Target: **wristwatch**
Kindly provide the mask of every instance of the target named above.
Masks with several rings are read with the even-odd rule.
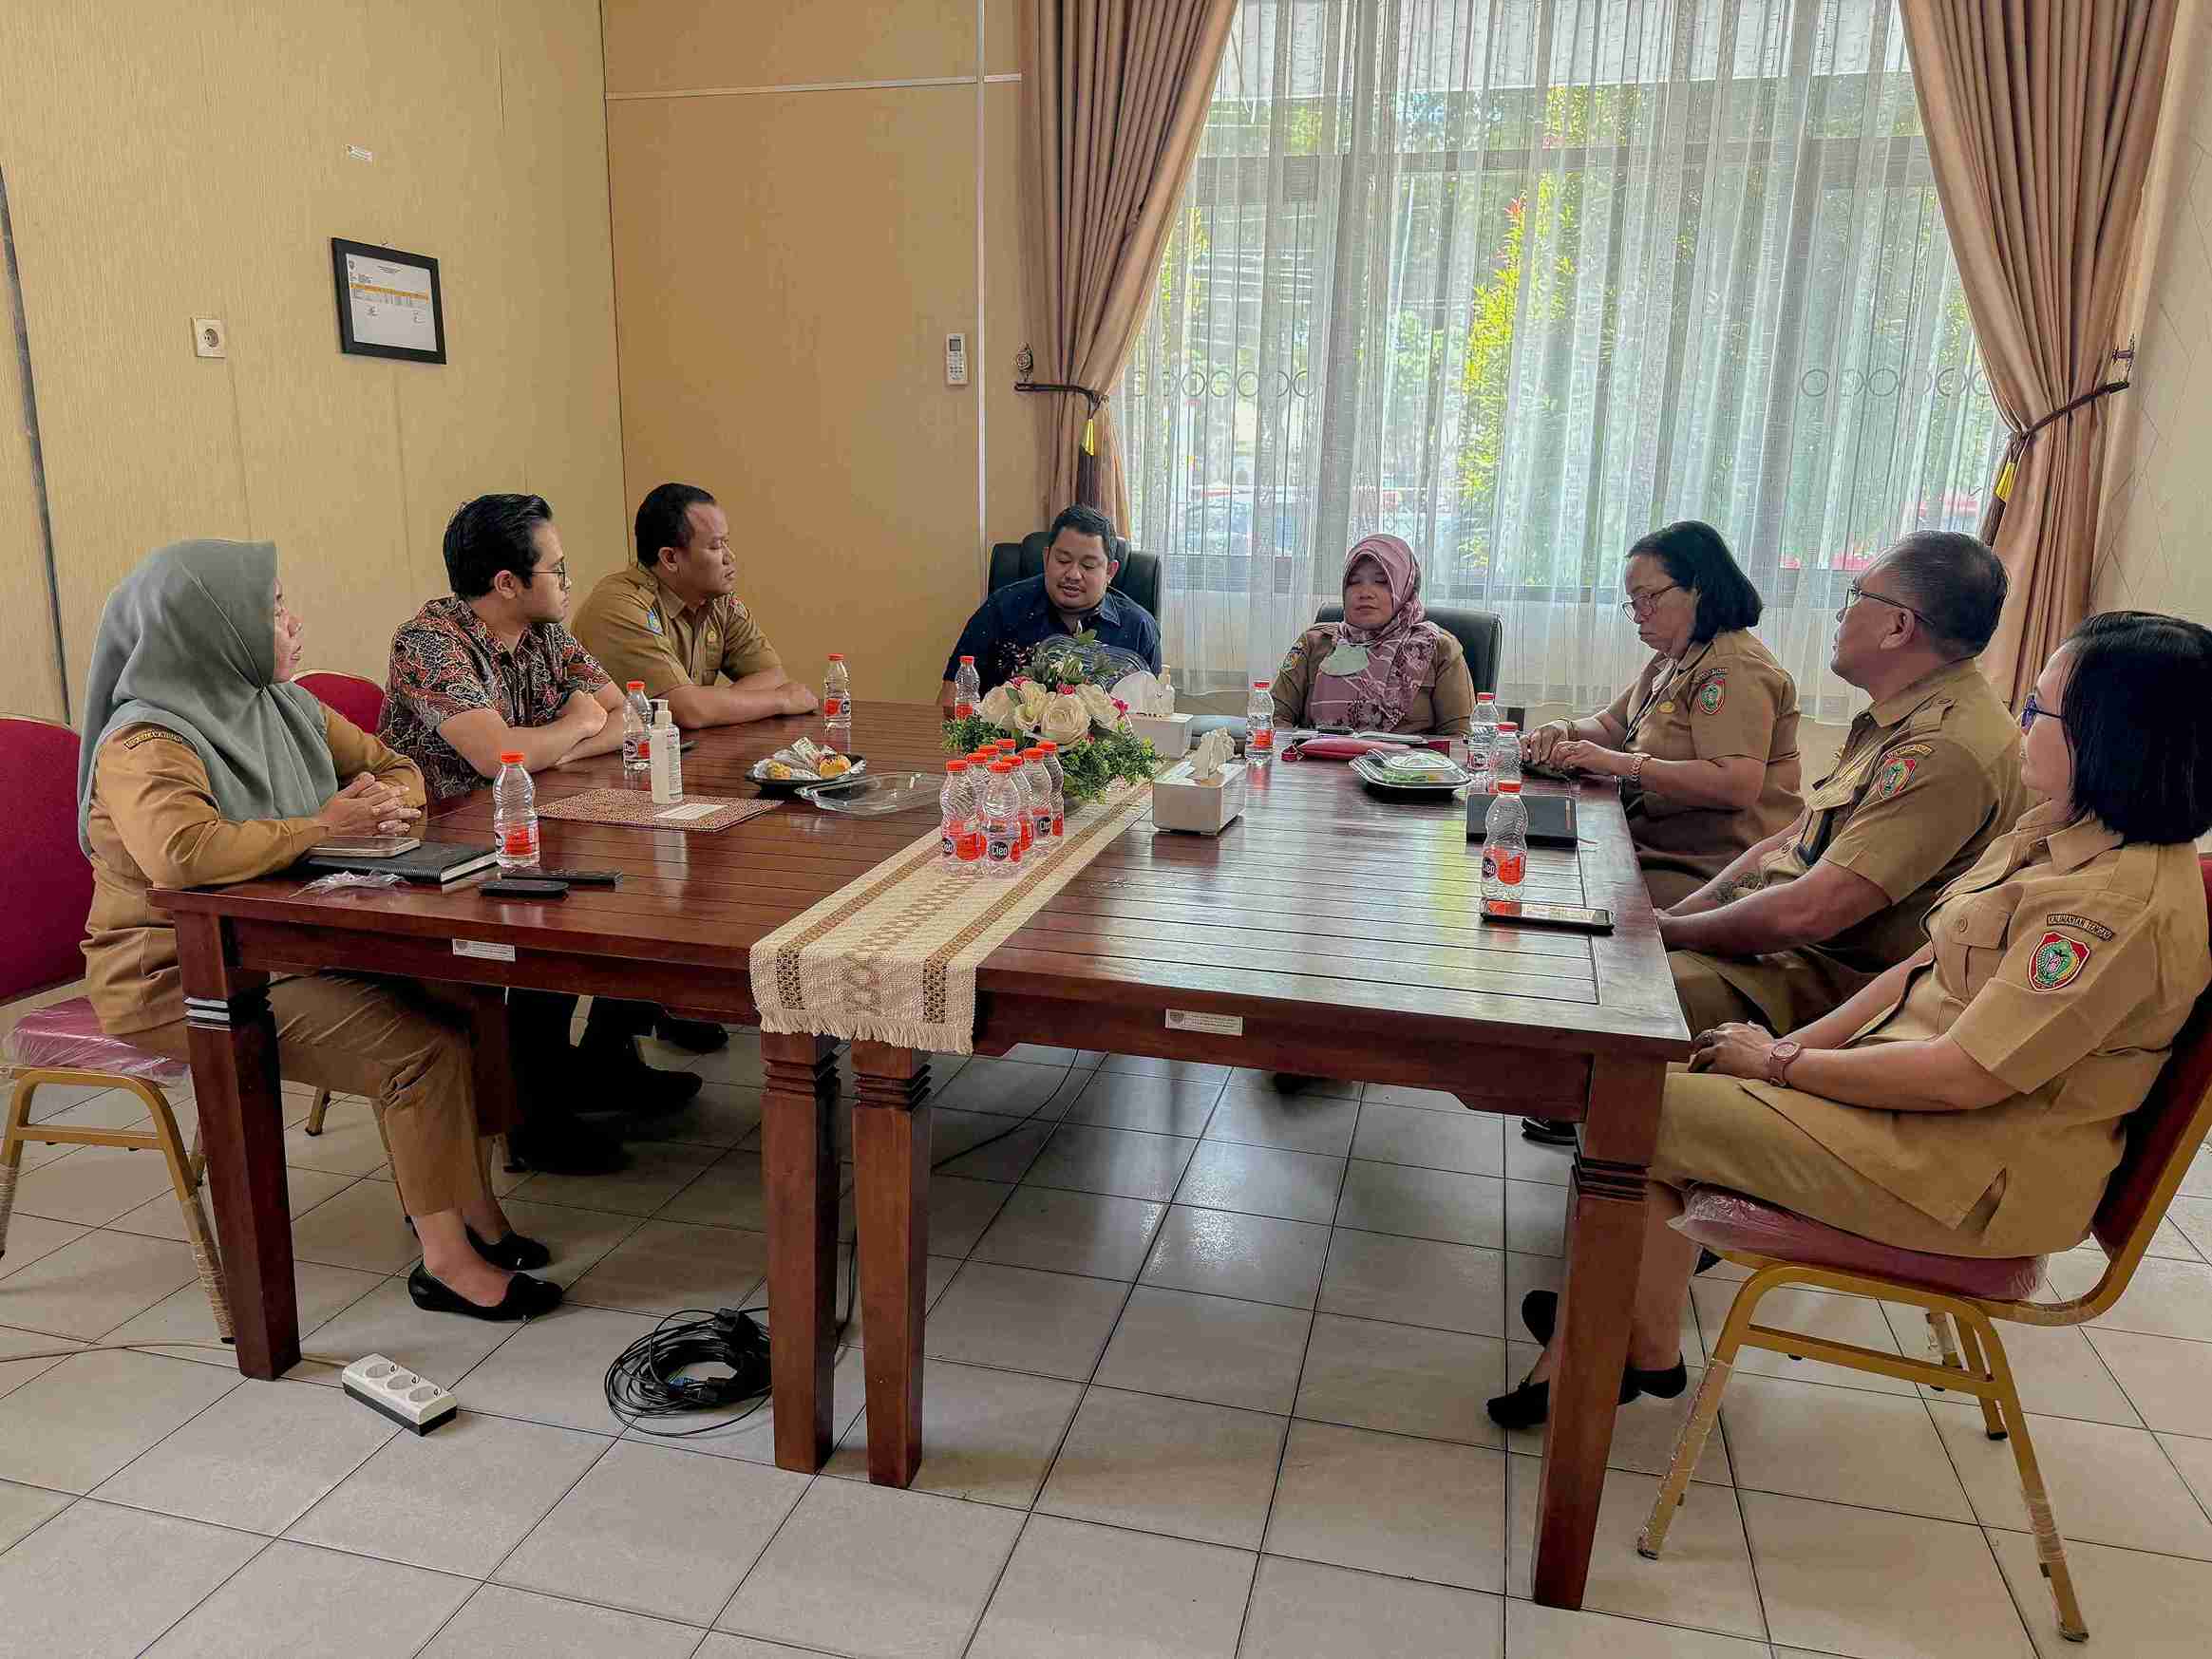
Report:
[[[1787,1069],[1803,1050],[1803,1044],[1786,1039],[1776,1043],[1768,1052],[1766,1081],[1777,1086],[1786,1085]]]
[[[1649,757],[1646,752],[1636,752],[1627,774],[1627,780],[1632,785],[1640,787],[1640,781],[1645,764]]]

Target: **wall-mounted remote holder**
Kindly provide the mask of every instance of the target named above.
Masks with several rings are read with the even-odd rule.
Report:
[[[441,1386],[380,1354],[370,1354],[356,1361],[342,1372],[342,1386],[347,1393],[416,1434],[423,1435],[457,1416],[458,1403],[454,1396]]]

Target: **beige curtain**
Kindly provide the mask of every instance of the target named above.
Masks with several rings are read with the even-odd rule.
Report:
[[[1237,0],[1025,0],[1022,18],[1023,143],[1031,380],[1111,391],[1125,368],[1197,148]],[[1078,394],[1037,393],[1045,467],[1041,511],[1048,515],[1081,498],[1108,511],[1125,533],[1129,522],[1128,492],[1109,405],[1090,422],[1086,399]]]
[[[2121,304],[2138,249],[2138,212],[2158,121],[2178,0],[1904,0],[1901,10],[1939,198],[1995,400],[2015,435],[2108,382]],[[2017,707],[2049,654],[2089,608],[2108,400],[2096,399],[2013,443],[2009,500],[1993,503],[1994,543],[2013,580],[2005,616],[1982,666],[1999,691]]]

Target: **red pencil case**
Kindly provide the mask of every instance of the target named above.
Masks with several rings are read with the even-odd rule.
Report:
[[[1395,752],[1417,748],[1425,748],[1449,754],[1450,739],[1442,737],[1384,741],[1345,736],[1327,735],[1311,738],[1286,747],[1283,754],[1285,760],[1323,760],[1349,761],[1361,755],[1377,752]]]

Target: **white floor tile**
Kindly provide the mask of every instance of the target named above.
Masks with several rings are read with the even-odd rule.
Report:
[[[548,1267],[532,1271],[535,1276],[565,1287],[572,1286],[643,1224],[636,1217],[606,1212],[531,1202],[517,1196],[502,1199],[502,1207],[514,1232],[545,1243],[554,1256]]]
[[[0,1325],[87,1339],[97,1338],[159,1302],[185,1283],[197,1283],[197,1270],[189,1246],[125,1234],[95,1231],[29,1262],[0,1280]]]
[[[2109,1312],[2091,1322],[2091,1328],[2212,1342],[2212,1265],[2151,1258],[2141,1261],[2127,1291]],[[2084,1294],[2102,1273],[2100,1263],[2071,1253],[2051,1258],[2049,1277],[2060,1296]]]
[[[1207,1141],[1197,1150],[1175,1195],[1178,1204],[1221,1209],[1316,1223],[1332,1221],[1343,1181],[1346,1159],[1230,1141]]]
[[[2212,1524],[2150,1431],[2030,1414],[2029,1425],[2033,1450],[2062,1537],[2212,1560]],[[1988,1441],[1977,1406],[1938,1404],[1931,1408],[1950,1455],[1963,1479],[1977,1518],[1987,1527],[2032,1532],[2019,1483],[2013,1444]]]
[[[0,1398],[0,1478],[77,1493],[87,1492],[181,1424],[199,1414],[242,1381],[236,1373],[157,1356],[127,1351],[94,1351],[66,1360]]]
[[[726,1148],[735,1146],[758,1126],[761,1120],[762,1088],[709,1081],[681,1110],[651,1120],[657,1140]]]
[[[1563,1256],[1567,1204],[1567,1188],[1525,1180],[1507,1180],[1503,1187],[1506,1248],[1516,1253],[1551,1256]]]
[[[764,1233],[767,1224],[761,1159],[758,1152],[740,1149],[723,1156],[651,1214],[658,1220],[732,1227]]]
[[[973,1261],[962,1270],[929,1314],[924,1344],[930,1356],[1076,1380],[1088,1379],[1128,1293],[1128,1287],[1117,1282]]]
[[[767,1259],[766,1234],[736,1229],[651,1220],[644,1222],[573,1283],[569,1302],[662,1316],[684,1308],[737,1308],[763,1299]]]
[[[1635,1540],[1648,1519],[1660,1481],[1654,1477],[1609,1469],[1605,1479],[1584,1601],[1584,1609],[1757,1639],[1767,1634],[1735,1492],[1724,1486],[1701,1484],[1692,1487],[1672,1523],[1661,1559],[1652,1562],[1636,1553]],[[1511,1458],[1511,1595],[1528,1599],[1533,1582],[1533,1556],[1540,1509],[1541,1464],[1537,1459]]]
[[[4,1552],[74,1501],[68,1495],[8,1481],[0,1481],[0,1554]]]
[[[673,1141],[633,1141],[625,1143],[631,1159],[629,1167],[616,1173],[586,1177],[534,1174],[515,1188],[514,1197],[524,1201],[605,1211],[639,1216],[653,1215],[723,1156],[715,1148]]]
[[[1881,1304],[1857,1296],[1787,1289],[1769,1291],[1760,1302],[1755,1321],[1771,1329],[1827,1338],[1894,1354],[1900,1348]],[[1740,1350],[1735,1367],[1736,1376],[1765,1376],[1915,1397],[1918,1387],[1909,1381],[1809,1360],[1793,1360],[1781,1353],[1748,1347]],[[1692,1286],[1692,1308],[1708,1343],[1718,1341],[1738,1288],[1732,1283],[1696,1279]]]
[[[303,1122],[287,1130],[285,1138],[285,1161],[288,1166],[356,1178],[384,1170],[388,1159],[369,1103],[360,1097],[334,1094],[320,1135],[309,1136]]]
[[[369,1631],[388,1652],[413,1652],[428,1640],[478,1588],[470,1579],[280,1540],[236,1573],[148,1650],[148,1659],[239,1659],[245,1655],[331,1654],[355,1650]]]
[[[424,1650],[423,1659],[596,1659],[618,1654],[624,1659],[689,1659],[703,1636],[693,1628],[613,1610],[485,1584]]]
[[[1502,1453],[1301,1421],[1293,1423],[1264,1548],[1269,1553],[1493,1593],[1504,1589],[1505,1460]]]
[[[292,1539],[471,1576],[489,1574],[609,1446],[607,1438],[540,1424],[483,1416],[467,1410],[427,1438],[400,1433],[287,1531]]]
[[[1564,1283],[1565,1263],[1562,1257],[1511,1253],[1505,1255],[1506,1274],[1504,1319],[1514,1341],[1529,1339],[1522,1312],[1522,1303],[1530,1291],[1546,1290],[1558,1292]],[[1707,1348],[1700,1335],[1698,1310],[1693,1303],[1686,1306],[1679,1333],[1684,1360],[1690,1367],[1703,1367]],[[1747,1352],[1738,1374],[1752,1368],[1750,1363],[1756,1356]],[[1881,1324],[1878,1313],[1874,1315],[1877,1328]],[[1908,1384],[1898,1386],[1909,1390]]]
[[[53,1349],[74,1350],[83,1345],[76,1339],[60,1337],[49,1333],[0,1326],[0,1400],[34,1377],[63,1363],[63,1357],[21,1358],[10,1363],[9,1355],[49,1354]]]
[[[1026,1510],[1033,1502],[1083,1392],[1081,1384],[930,1359],[923,1367],[923,1457],[912,1489]],[[824,1472],[841,1478],[868,1479],[865,1413],[856,1416]]]
[[[1192,1139],[1074,1123],[1062,1124],[1023,1176],[1026,1184],[1163,1202],[1171,1197],[1199,1142]]]
[[[1484,1411],[1484,1402],[1506,1388],[1504,1345],[1501,1339],[1322,1313],[1315,1318],[1296,1398],[1296,1416],[1386,1432],[1490,1446],[1502,1444],[1502,1432]]]
[[[1740,1373],[1730,1381],[1720,1411],[1738,1487],[1970,1522],[1976,1517],[1922,1401],[1911,1395],[1895,1396]]]
[[[1025,1185],[1014,1192],[973,1249],[975,1260],[1109,1279],[1134,1280],[1143,1265],[1168,1206],[1127,1198]]]
[[[1316,1094],[1284,1096],[1268,1087],[1246,1091],[1232,1083],[1207,1126],[1206,1139],[1274,1146],[1325,1156],[1343,1157],[1350,1151],[1360,1110],[1355,1101]]]
[[[1501,1178],[1353,1159],[1346,1176],[1335,1218],[1337,1225],[1371,1232],[1432,1238],[1494,1249],[1504,1247],[1503,1182]]]
[[[184,1242],[187,1238],[180,1206],[172,1190],[167,1189],[108,1224],[115,1230]],[[287,1170],[288,1214],[295,1218],[352,1185],[357,1178],[305,1169]],[[213,1225],[213,1197],[202,1188],[202,1209]]]
[[[303,1336],[303,1351],[350,1358],[377,1352],[448,1388],[455,1390],[472,1368],[520,1329],[519,1325],[482,1321],[419,1310],[412,1303],[404,1278],[389,1278]],[[307,1380],[337,1386],[339,1374],[324,1367],[304,1367]]]
[[[1505,1259],[1502,1252],[1425,1239],[1387,1236],[1338,1228],[1333,1235],[1317,1306],[1321,1311],[1495,1336],[1503,1335],[1503,1287]]]
[[[283,1531],[401,1430],[340,1391],[290,1382],[240,1381],[222,1397],[98,1487],[99,1499],[274,1536]]]
[[[496,1575],[500,1582],[698,1626],[710,1624],[810,1483],[805,1474],[626,1442],[610,1448],[505,1561]]]
[[[1311,1316],[1302,1310],[1140,1285],[1123,1313],[1095,1378],[1100,1385],[1286,1415],[1295,1395]]]
[[[1741,1499],[1771,1637],[1777,1643],[1861,1659],[2020,1659],[2032,1651],[2026,1630],[1979,1527],[1749,1492]]]
[[[213,1307],[198,1278],[116,1329],[105,1339],[111,1342],[157,1342],[176,1345],[154,1350],[170,1356],[236,1371],[236,1349],[222,1343],[215,1324]],[[321,1324],[388,1282],[377,1274],[295,1260],[294,1278],[299,1325],[306,1329]]]
[[[4,1254],[0,1254],[0,1277],[4,1277],[67,1244],[85,1236],[90,1229],[78,1224],[52,1220],[17,1212],[10,1216],[4,1241]]]
[[[1275,1415],[1092,1386],[1087,1394],[1037,1502],[1037,1512],[1245,1549],[1257,1548],[1276,1481],[1287,1420]]]
[[[2028,1411],[2137,1426],[2140,1419],[2092,1345],[2089,1332],[2079,1327],[2038,1327],[2008,1322],[1996,1328]],[[1901,1353],[1932,1360],[1938,1357],[1928,1344],[1926,1321],[1919,1310],[1893,1304],[1883,1307]],[[1946,1396],[1923,1387],[1923,1396],[1938,1402]]]
[[[1767,1659],[1768,1648],[1756,1641],[1590,1612],[1575,1612],[1541,1606],[1526,1600],[1510,1600],[1505,1605],[1506,1659]]]
[[[2202,1506],[2212,1512],[2212,1441],[2162,1433],[2156,1438]]]
[[[1252,1555],[1219,1546],[1134,1534],[1040,1515],[1030,1522],[990,1605],[967,1659],[1231,1659],[1256,1563]]]
[[[180,1519],[85,1500],[71,1506],[0,1557],[0,1654],[43,1659],[127,1659],[141,1651],[266,1545],[262,1538]]]
[[[1270,1555],[1261,1558],[1238,1653],[1251,1659],[1340,1659],[1356,1653],[1367,1659],[1429,1659],[1447,1653],[1470,1659],[1499,1659],[1502,1598]]]
[[[1359,1116],[1358,1130],[1350,1151],[1357,1159],[1489,1176],[1500,1176],[1504,1170],[1503,1121],[1495,1115],[1467,1112],[1454,1103],[1451,1111],[1390,1104],[1372,1099],[1371,1092]]]
[[[15,1197],[16,1214],[97,1227],[141,1206],[158,1194],[174,1192],[165,1159],[158,1151],[81,1145],[76,1152],[21,1175]]]
[[[1219,1082],[1191,1084],[1129,1074],[1101,1072],[1091,1077],[1066,1113],[1068,1121],[1190,1137],[1201,1136],[1225,1085]]]
[[[1485,1118],[1491,1114],[1472,1114],[1455,1095],[1449,1092],[1408,1085],[1369,1083],[1363,1093],[1363,1103],[1418,1107],[1447,1114],[1460,1113]]]
[[[2201,1659],[2212,1626],[2212,1564],[2069,1540],[2065,1552],[2089,1634],[2087,1648],[2063,1639],[2048,1585],[2041,1576],[2033,1538],[2027,1534],[1993,1531],[1988,1535],[2041,1659],[2068,1659],[2085,1652],[2127,1655],[2128,1659]]]
[[[651,1316],[579,1306],[566,1306],[520,1326],[509,1339],[467,1374],[462,1395],[468,1409],[614,1437],[627,1426],[606,1404],[603,1381],[614,1357],[654,1329],[658,1320]]]
[[[2182,1339],[2093,1329],[2086,1334],[2091,1347],[2117,1381],[2145,1424],[2154,1429],[2212,1438],[2212,1345]]]
[[[1174,1204],[1160,1229],[1151,1257],[1141,1275],[1144,1283],[1247,1300],[1312,1308],[1320,1284],[1331,1234],[1329,1226]]]
[[[298,1259],[382,1274],[404,1273],[421,1255],[420,1246],[408,1229],[396,1186],[382,1180],[361,1179],[310,1210],[293,1223],[294,1253]]]
[[[715,1624],[722,1630],[847,1653],[912,1655],[918,1659],[961,1654],[1024,1522],[1020,1514],[998,1507],[833,1479],[813,1483]]]
[[[1669,1401],[1646,1395],[1616,1410],[1608,1467],[1661,1477],[1671,1466],[1679,1433],[1692,1410],[1706,1372],[1698,1366],[1688,1369],[1686,1391]],[[1710,1431],[1692,1480],[1718,1484],[1731,1484],[1725,1422]],[[1541,1351],[1532,1341],[1521,1340],[1508,1343],[1505,1372],[1508,1384],[1517,1385],[1532,1368]],[[1545,1431],[1541,1427],[1512,1431],[1505,1436],[1509,1450],[1531,1457],[1542,1456]]]
[[[1090,1073],[1079,1068],[1070,1073],[1062,1065],[1030,1065],[1014,1059],[974,1059],[935,1095],[934,1105],[1022,1119],[1035,1112],[1040,1120],[1057,1120],[1090,1080]]]

